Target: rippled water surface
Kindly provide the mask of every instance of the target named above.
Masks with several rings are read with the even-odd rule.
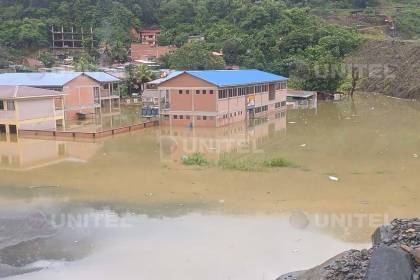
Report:
[[[16,276],[12,279],[273,279],[285,272],[309,268],[344,250],[368,246],[371,234],[375,227],[395,217],[412,217],[420,214],[420,107],[418,103],[382,97],[358,97],[354,100],[320,103],[317,110],[292,111],[256,121],[249,125],[239,124],[217,129],[193,129],[174,127],[157,127],[92,143],[30,139],[20,139],[16,142],[0,141],[0,221],[2,225],[0,245],[0,263],[33,272]],[[186,166],[181,163],[181,158],[198,151],[210,163],[205,166]],[[287,160],[289,167],[264,167],[263,162],[279,158]],[[223,164],[228,158],[231,164]]]

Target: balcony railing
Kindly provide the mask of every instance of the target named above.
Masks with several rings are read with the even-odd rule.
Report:
[[[6,120],[15,120],[16,118],[16,111],[10,111],[4,110],[0,110],[0,121],[1,119]]]

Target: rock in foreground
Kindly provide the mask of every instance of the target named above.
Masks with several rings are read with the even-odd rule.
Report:
[[[382,226],[376,230],[372,236],[372,248],[368,250],[351,250],[343,253],[314,268],[304,271],[290,273],[279,277],[277,280],[384,280],[420,280],[420,254],[420,219],[396,219],[389,225]]]

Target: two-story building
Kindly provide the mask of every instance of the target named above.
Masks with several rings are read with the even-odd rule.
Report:
[[[48,72],[46,73],[10,73],[0,74],[0,85],[19,86],[26,86],[52,90],[64,93],[64,108],[66,120],[72,120],[81,119],[99,114],[107,114],[120,110],[120,98],[119,87],[120,79],[106,73],[100,72]]]
[[[0,132],[3,141],[7,134],[17,134],[19,129],[40,130],[57,130],[64,127],[64,99],[65,93],[56,91],[24,86],[0,86]]]
[[[258,70],[210,70],[206,71],[179,71],[173,72],[165,78],[159,81],[158,88],[160,102],[159,109],[163,123],[197,127],[219,127],[232,123],[264,115],[268,113],[286,109],[287,85],[287,78]]]

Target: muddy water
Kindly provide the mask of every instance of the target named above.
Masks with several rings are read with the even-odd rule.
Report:
[[[368,246],[370,235],[376,226],[396,217],[411,217],[420,215],[420,121],[420,104],[383,97],[358,96],[354,102],[321,103],[316,111],[291,111],[247,124],[238,124],[218,129],[191,129],[171,127],[158,127],[94,143],[19,139],[16,143],[0,142],[0,204],[4,210],[19,209],[28,217],[41,213],[43,218],[58,227],[56,236],[38,246],[0,249],[3,263],[26,268],[46,268],[40,271],[16,276],[16,279],[114,279],[120,276],[127,279],[272,279],[287,271],[303,269],[317,264],[343,250]],[[283,158],[294,164],[290,167],[245,171],[224,169],[217,163],[227,155],[238,160]],[[181,165],[181,157],[199,151],[211,164],[203,167]]]

